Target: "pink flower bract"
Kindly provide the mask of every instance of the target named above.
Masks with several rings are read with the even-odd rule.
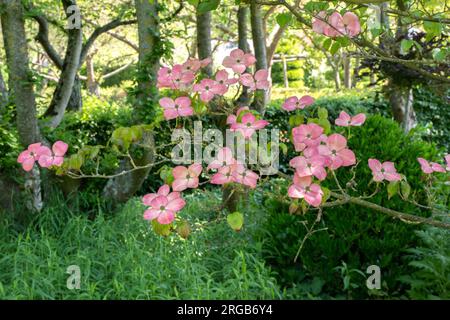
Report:
[[[341,126],[345,127],[350,126],[360,126],[365,122],[366,118],[365,114],[361,113],[356,115],[352,117],[344,111],[342,111],[339,116],[335,121],[336,126]]]
[[[372,171],[373,176],[373,180],[377,182],[380,182],[384,180],[391,181],[400,181],[401,179],[401,175],[396,172],[395,166],[393,162],[387,162],[381,163],[379,160],[375,159],[370,159],[369,158],[368,163],[369,166]]]
[[[186,190],[188,188],[197,188],[199,183],[199,178],[198,178],[202,171],[202,164],[194,163],[187,168],[183,166],[178,166],[173,169],[172,173],[175,179],[172,184],[173,190],[179,192]]]

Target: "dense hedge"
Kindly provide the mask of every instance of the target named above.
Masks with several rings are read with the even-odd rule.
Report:
[[[304,217],[288,215],[288,205],[270,194],[263,201],[265,207],[271,214],[264,229],[269,230],[264,234],[266,258],[275,267],[286,286],[291,287],[307,278],[318,281],[324,286],[324,290],[332,295],[337,295],[343,291],[343,281],[339,269],[345,262],[347,271],[351,274],[355,287],[347,289],[348,297],[366,298],[368,294],[364,279],[359,273],[348,271],[355,268],[364,272],[369,265],[377,265],[382,269],[383,292],[393,296],[405,293],[405,288],[398,280],[399,276],[408,273],[410,268],[404,263],[404,249],[415,246],[418,238],[414,232],[418,227],[394,220],[384,215],[359,206],[349,205],[324,209],[322,226],[329,229],[314,234],[306,244],[297,263],[293,263],[293,259],[305,234],[305,229],[300,221],[306,219],[310,221],[315,218],[315,213],[309,213]],[[355,151],[359,164],[356,170],[356,178],[355,195],[370,194],[374,191],[374,184],[370,184],[371,174],[367,164],[368,158],[374,157],[384,161],[394,161],[399,172],[406,175],[413,190],[417,191],[417,199],[423,203],[425,195],[420,168],[416,157],[434,158],[438,152],[436,147],[404,135],[398,125],[390,120],[377,115],[369,117],[363,127],[352,129],[352,137],[349,141],[350,148]],[[412,214],[424,215],[419,209],[395,196],[389,201],[385,186],[381,192],[370,200],[384,206]],[[339,180],[345,182],[351,179],[352,172],[344,168],[337,171]],[[282,186],[278,184],[270,187],[273,193],[286,194],[286,185]],[[323,185],[336,189],[337,187],[327,179]]]

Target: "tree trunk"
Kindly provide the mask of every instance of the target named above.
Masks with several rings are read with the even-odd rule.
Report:
[[[246,53],[250,53],[250,49],[248,41],[248,29],[247,25],[249,13],[249,8],[246,6],[240,6],[238,10],[238,47]],[[250,98],[248,92],[248,88],[243,86],[243,91],[239,98],[237,102],[239,106],[248,106],[250,102]]]
[[[9,77],[9,86],[15,103],[17,115],[16,118],[20,143],[25,147],[40,140],[40,135],[38,127],[35,97],[29,64],[27,41],[24,24],[22,4],[20,0],[3,1],[1,14],[1,23]],[[25,174],[25,189],[28,196],[26,202],[28,207],[37,211],[42,210],[41,182],[39,169],[36,167],[30,172]]]
[[[83,106],[82,99],[82,94],[81,90],[82,86],[81,81],[78,75],[78,73],[75,77],[74,82],[72,88],[72,92],[68,103],[67,110],[70,111],[78,112],[82,110],[82,104]]]
[[[8,101],[8,90],[4,81],[3,75],[1,71],[0,69],[0,113],[3,107],[7,105]]]
[[[88,93],[95,96],[99,97],[100,95],[100,90],[98,82],[96,81],[94,63],[93,59],[93,55],[89,54],[88,54],[86,58],[87,79],[87,85]]]
[[[212,21],[211,11],[201,14],[197,13],[196,16],[197,38],[197,44],[198,56],[200,60],[208,58],[212,58],[211,56],[212,52],[211,39],[211,19]],[[210,78],[213,74],[213,63],[204,68],[203,71]]]
[[[355,88],[358,81],[359,69],[360,63],[360,59],[359,57],[355,59],[355,64],[353,70],[352,79],[351,88]]]
[[[82,29],[80,28],[68,29],[68,42],[62,70],[58,84],[50,106],[45,113],[43,117],[51,117],[49,124],[50,127],[55,128],[59,125],[62,120],[70,99],[71,99],[74,83],[78,70],[82,45]],[[68,20],[72,17],[67,11],[68,7],[76,5],[76,0],[62,0],[63,6]]]
[[[400,123],[403,129],[406,133],[416,126],[416,117],[415,112],[413,108],[414,97],[412,88],[407,86],[403,86],[396,84],[391,80],[389,86],[389,100],[391,105],[391,109],[395,120]]]
[[[336,91],[339,91],[341,87],[340,71],[338,66],[334,66],[332,67],[333,69],[334,77],[335,87]]]
[[[350,89],[351,89],[352,85],[351,70],[351,63],[350,58],[347,53],[344,53],[343,56],[344,77],[344,82],[345,88]]]
[[[159,32],[158,1],[139,0],[135,0],[135,3],[138,27],[139,47],[139,76],[137,93],[134,105],[135,112],[134,123],[140,123],[148,113],[148,110],[154,107],[158,93],[156,87],[157,72],[159,68],[160,53],[159,49],[160,43]],[[131,172],[113,179],[109,180],[103,191],[104,198],[111,199],[114,203],[125,202],[133,196],[141,187],[148,175],[151,169],[147,168]],[[154,139],[151,132],[145,132],[142,140],[138,143],[143,146],[142,156],[133,159],[137,166],[145,165],[154,162],[155,146]],[[129,160],[123,160],[120,165],[118,172],[129,170],[133,167]]]
[[[267,56],[266,39],[264,31],[263,19],[261,10],[261,6],[254,1],[253,0],[250,6],[251,16],[251,22],[253,43],[255,52],[255,56],[257,60],[256,65],[256,70],[264,69],[268,70],[267,60]],[[264,114],[268,101],[268,97],[267,93],[263,90],[256,90],[254,100],[251,107],[256,110],[262,114]]]

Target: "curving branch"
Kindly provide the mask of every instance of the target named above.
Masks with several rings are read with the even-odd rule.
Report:
[[[120,26],[130,25],[138,23],[137,22],[137,20],[127,20],[123,21],[119,19],[116,19],[104,25],[96,28],[84,45],[81,52],[80,57],[80,66],[83,64],[85,60],[90,49],[98,37],[104,33],[106,33]]]

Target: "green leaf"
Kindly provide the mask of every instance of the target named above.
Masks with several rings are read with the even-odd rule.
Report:
[[[75,154],[71,156],[68,161],[68,165],[69,169],[76,170],[80,170],[83,164],[84,160],[81,154]]]
[[[329,50],[332,55],[335,55],[340,48],[341,47],[340,43],[335,41],[331,47],[330,50]]]
[[[426,38],[427,40],[431,40],[433,37],[438,36],[442,33],[443,29],[443,25],[441,23],[429,21],[424,21],[423,24],[425,30],[427,34],[426,33]]]
[[[318,107],[318,115],[319,119],[328,119],[328,110],[325,108],[320,107],[319,109]]]
[[[200,2],[197,7],[197,12],[201,14],[202,13],[204,13],[215,10],[217,9],[220,3],[220,0],[208,0]]]
[[[287,155],[288,151],[288,148],[286,144],[282,143],[281,144],[280,142],[279,147],[284,155]]]
[[[436,48],[432,50],[433,59],[439,62],[443,61],[446,59],[448,52],[448,50],[444,48],[438,49],[440,48]]]
[[[285,26],[290,24],[292,20],[292,14],[288,13],[281,13],[277,15],[276,20],[280,27],[285,27]]]
[[[155,219],[156,220],[152,220],[151,223],[153,229],[156,234],[163,236],[168,236],[170,233],[171,225],[173,224],[161,224]]]
[[[409,196],[411,192],[411,187],[407,181],[401,181],[400,186],[400,188],[401,194],[404,199],[408,199]]]
[[[322,47],[323,45],[323,48],[327,51],[329,51],[330,48],[332,43],[332,39],[330,38],[326,38],[323,42]]]
[[[244,222],[244,218],[242,214],[239,212],[235,212],[230,214],[227,216],[227,221],[231,228],[236,231],[240,231],[242,228]]]
[[[404,55],[408,53],[411,48],[414,44],[414,41],[412,40],[404,39],[401,41],[400,48],[400,53]]]
[[[331,192],[328,188],[324,187],[321,187],[323,193],[322,200],[322,204],[327,202],[330,197]]]
[[[304,116],[299,114],[294,115],[290,116],[289,120],[289,124],[291,128],[297,127],[298,126],[302,124],[303,124],[304,120]]]
[[[387,189],[388,193],[388,197],[389,199],[391,198],[398,193],[399,189],[399,185],[398,181],[392,181],[388,184]]]

